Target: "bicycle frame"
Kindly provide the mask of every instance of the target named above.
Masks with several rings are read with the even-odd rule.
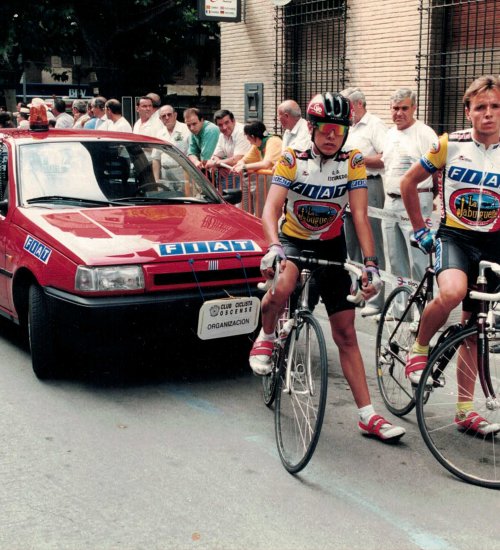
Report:
[[[475,323],[477,327],[477,340],[476,344],[477,352],[477,374],[485,397],[493,403],[492,408],[500,407],[500,403],[495,404],[496,396],[491,379],[489,360],[488,346],[489,334],[496,330],[493,326],[493,321],[490,317],[491,305],[493,295],[487,292],[488,285],[485,273],[487,269],[491,269],[498,264],[481,260],[479,267],[479,273],[476,284],[478,289],[470,292],[470,297],[479,301],[479,313],[473,314],[462,330],[466,330]],[[437,368],[432,374],[432,378],[435,384],[439,384],[442,375],[453,354],[446,354],[439,363]],[[439,346],[436,346],[436,353],[439,353]],[[455,354],[458,348],[453,350]]]
[[[396,324],[388,340],[390,350],[390,343],[397,332],[407,313],[415,302],[420,302],[424,306],[433,299],[434,291],[434,283],[435,273],[433,265],[433,256],[431,252],[429,255],[429,262],[422,279],[410,299],[399,320]],[[418,321],[418,329],[420,326],[421,318]],[[423,289],[426,284],[425,293],[424,293]]]

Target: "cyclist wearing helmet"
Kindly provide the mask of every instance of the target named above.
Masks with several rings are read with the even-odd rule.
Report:
[[[264,375],[270,372],[275,325],[283,307],[296,285],[301,266],[291,260],[286,260],[287,254],[300,257],[302,250],[312,250],[318,258],[344,262],[347,256],[343,228],[343,212],[349,202],[356,231],[364,257],[363,292],[365,300],[374,296],[381,286],[374,249],[374,243],[367,213],[367,194],[366,171],[362,154],[357,150],[344,150],[351,119],[350,101],[339,94],[326,93],[316,95],[310,102],[307,109],[307,117],[312,139],[312,147],[303,153],[287,147],[277,164],[262,215],[263,228],[270,247],[261,264],[261,271],[266,278],[273,278],[275,258],[280,258],[280,277],[274,293],[267,292],[262,301],[262,329],[250,353],[250,365],[255,374]],[[315,273],[314,282],[327,310],[334,340],[338,347],[342,370],[348,382],[359,410],[359,430],[366,435],[372,435],[383,440],[400,438],[406,432],[403,428],[395,426],[376,414],[372,406],[354,326],[354,306],[346,298],[350,291],[351,281],[347,272],[340,267],[329,267]]]

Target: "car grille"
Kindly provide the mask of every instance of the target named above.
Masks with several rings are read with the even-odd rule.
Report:
[[[236,284],[246,280],[262,280],[262,276],[259,267],[248,267],[244,269],[240,268],[205,271],[197,271],[196,275],[192,272],[170,273],[158,274],[154,275],[154,282],[155,286],[188,285],[193,285],[207,283],[211,283],[225,285],[234,283]]]

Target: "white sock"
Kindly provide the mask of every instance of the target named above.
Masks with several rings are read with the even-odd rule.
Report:
[[[275,337],[275,333],[274,332],[270,334],[265,333],[263,328],[261,328],[261,330],[258,336],[257,340],[272,341],[274,341]]]
[[[369,405],[365,406],[358,409],[359,418],[363,424],[367,425],[369,421],[371,418],[375,413],[373,405]]]

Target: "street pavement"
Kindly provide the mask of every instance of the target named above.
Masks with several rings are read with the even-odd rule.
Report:
[[[386,444],[361,436],[357,429],[357,412],[350,392],[340,373],[337,354],[329,336],[330,373],[327,411],[321,438],[312,461],[299,476],[289,475],[281,465],[275,446],[273,414],[262,402],[259,379],[251,375],[246,366],[219,369],[211,356],[159,353],[154,367],[131,357],[127,370],[115,370],[106,356],[61,380],[41,383],[32,375],[29,352],[15,327],[0,321],[0,429],[3,437],[0,449],[0,550],[56,549],[89,550],[127,549],[280,550],[376,549],[393,550],[469,550],[473,548],[500,548],[499,492],[467,485],[446,472],[432,457],[419,436],[414,412],[399,421],[408,431],[399,444]],[[368,374],[370,388],[377,411],[386,415],[377,389],[374,364],[375,320],[358,318],[358,335]],[[327,318],[318,311],[321,323],[327,329]]]

